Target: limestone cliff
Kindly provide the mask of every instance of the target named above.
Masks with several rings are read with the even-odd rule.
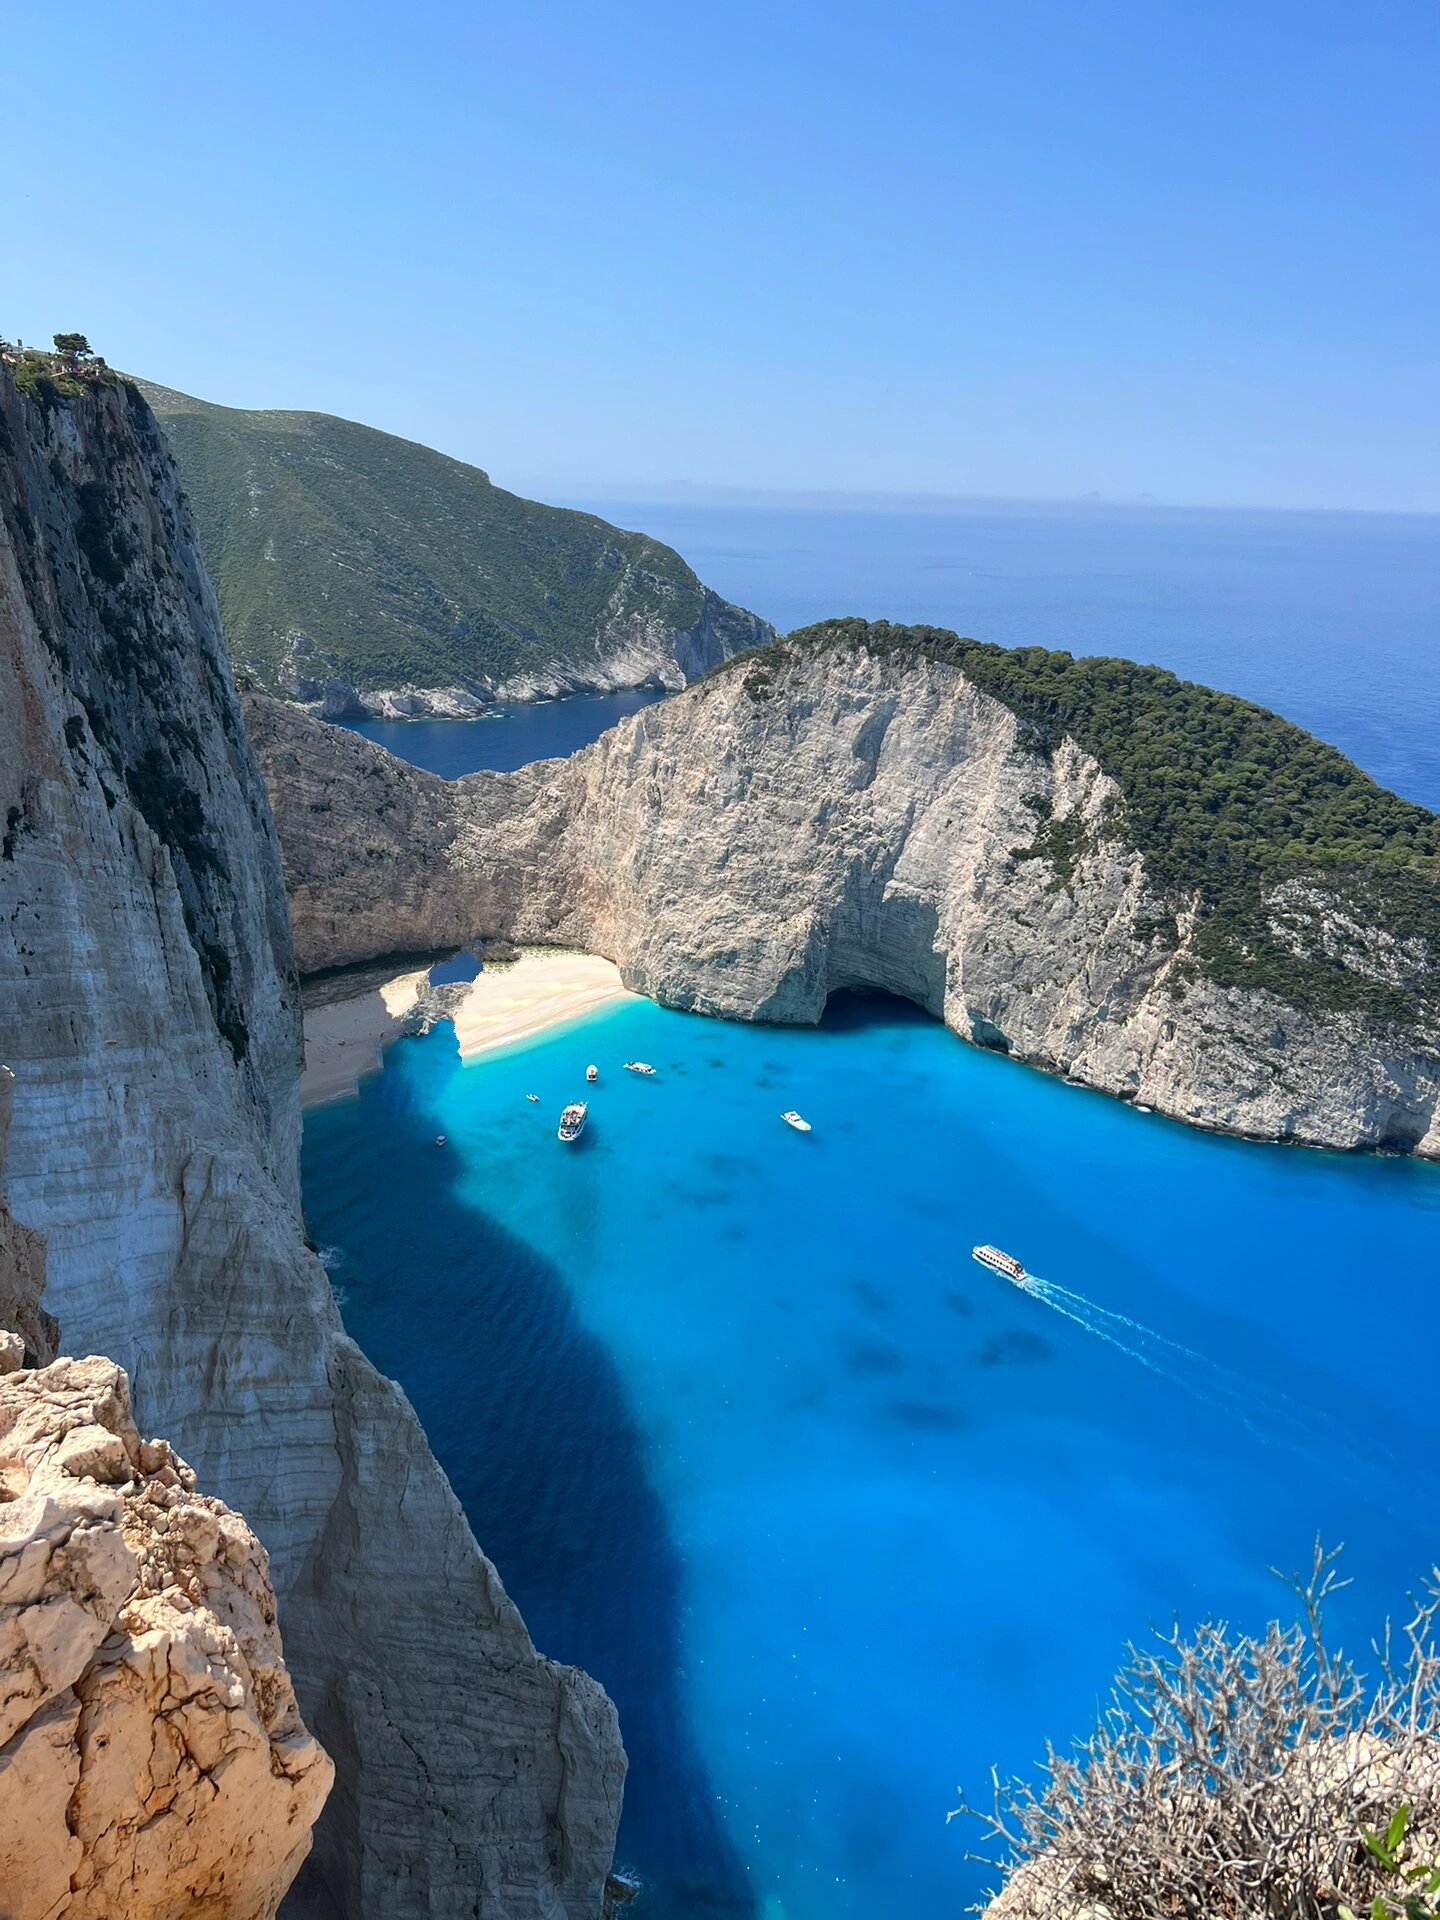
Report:
[[[195,1492],[195,1476],[165,1442],[143,1442],[132,1418],[126,1376],[107,1359],[53,1360],[56,1323],[39,1305],[45,1282],[43,1236],[15,1223],[0,1200],[0,1914],[7,1920],[173,1920],[202,1911],[219,1920],[271,1920],[306,1854],[334,1769],[301,1721],[281,1650],[265,1553],[239,1515]],[[0,1169],[5,1161],[11,1117],[12,1075],[0,1067]]]
[[[833,643],[756,656],[623,723],[572,760],[444,784],[366,745],[257,698],[247,711],[280,829],[297,951],[306,970],[485,934],[584,945],[617,961],[627,983],[667,1004],[735,1018],[811,1023],[840,988],[880,988],[920,1003],[967,1040],[1204,1127],[1266,1139],[1440,1155],[1435,948],[1331,898],[1327,882],[1274,884],[1267,904],[1277,940],[1313,956],[1326,986],[1376,988],[1416,1013],[1387,1022],[1343,1002],[1304,1005],[1262,984],[1231,984],[1203,946],[1212,931],[1200,892],[1175,887],[1137,837],[1126,792],[1064,727],[1045,733],[947,659],[899,655],[844,633]],[[1434,882],[1419,881],[1426,911],[1433,912]]]
[[[40,1303],[46,1285],[44,1236],[15,1221],[0,1189],[0,1372],[9,1372],[23,1365],[44,1365],[56,1356],[59,1325]],[[0,1169],[3,1169],[11,1127],[14,1079],[9,1069],[0,1065]]]
[[[306,1718],[337,1762],[339,1781],[317,1835],[316,1860],[343,1912],[366,1920],[471,1914],[585,1920],[600,1913],[625,1767],[611,1705],[593,1681],[539,1657],[429,1452],[406,1399],[345,1338],[323,1270],[303,1244],[298,1216],[298,999],[278,853],[262,785],[240,723],[214,607],[170,456],[142,398],[123,382],[91,381],[79,396],[24,395],[0,372],[0,1051],[17,1075],[9,1186],[17,1215],[47,1235],[51,1301],[72,1343],[108,1354],[127,1371],[144,1426],[170,1435],[209,1486],[244,1514],[268,1549],[292,1671]]]

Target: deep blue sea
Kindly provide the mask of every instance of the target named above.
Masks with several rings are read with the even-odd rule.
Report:
[[[840,613],[933,623],[1005,645],[1036,644],[1148,661],[1269,705],[1339,746],[1384,785],[1440,808],[1440,516],[1192,512],[1106,508],[994,508],[921,513],[576,501],[676,546],[709,585],[785,629]],[[403,756],[447,775],[573,751],[619,718],[628,695],[510,710],[503,721],[366,723],[361,730]]]
[[[395,755],[450,780],[480,769],[510,771],[539,759],[567,756],[595,739],[626,716],[663,697],[658,691],[634,690],[501,707],[477,720],[366,720],[345,723]]]
[[[976,1836],[944,1821],[959,1786],[982,1798],[990,1764],[1021,1770],[1088,1728],[1127,1638],[1179,1615],[1223,1614],[1253,1628],[1287,1606],[1271,1568],[1299,1568],[1317,1532],[1347,1548],[1342,1637],[1357,1648],[1437,1556],[1439,1411],[1425,1368],[1440,1336],[1440,1167],[1253,1146],[1205,1136],[972,1049],[897,1002],[844,997],[818,1032],[726,1025],[636,1002],[462,1067],[448,1026],[397,1044],[358,1098],[306,1117],[304,1179],[311,1232],[324,1245],[349,1329],[410,1394],[476,1528],[543,1649],[600,1676],[618,1702],[632,1763],[620,1857],[642,1873],[651,1920],[929,1920],[963,1911],[987,1879],[964,1855]],[[983,1239],[1013,1250],[1048,1286],[1025,1296],[970,1260]],[[554,1123],[592,1058],[602,1069],[581,1143],[561,1148]],[[649,1082],[617,1070],[635,1055],[659,1067]],[[801,1137],[778,1119],[794,1105],[814,1123]]]
[[[1175,1615],[1224,1614],[1254,1628],[1287,1606],[1271,1568],[1301,1567],[1316,1534],[1346,1546],[1345,1640],[1360,1647],[1440,1550],[1439,1409],[1424,1368],[1440,1333],[1440,1169],[1213,1140],[976,1051],[896,1002],[843,999],[816,1033],[724,1025],[639,1003],[462,1068],[449,1027],[398,1043],[358,1099],[307,1116],[304,1193],[353,1333],[409,1391],[475,1525],[544,1650],[595,1672],[618,1700],[632,1766],[620,1855],[645,1878],[650,1920],[929,1920],[963,1911],[988,1880],[964,1855],[976,1836],[944,1821],[960,1787],[983,1798],[990,1765],[1023,1770],[1089,1727],[1126,1640]],[[1094,512],[850,513],[605,504],[598,510],[674,543],[714,587],[786,627],[839,612],[931,621],[988,639],[1131,655],[1254,697],[1336,742],[1387,785],[1440,806],[1440,520]],[[476,723],[367,724],[370,737],[446,775],[572,751],[648,695],[545,704]],[[968,1249],[986,1239],[1015,1251],[1047,1286],[1026,1296],[973,1264]],[[580,1146],[560,1148],[554,1122],[591,1058],[603,1068]],[[615,1070],[634,1054],[660,1066],[650,1083]],[[777,1117],[793,1104],[815,1123],[802,1138]]]

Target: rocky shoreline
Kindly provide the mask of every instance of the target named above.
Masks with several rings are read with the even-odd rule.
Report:
[[[1426,1031],[1383,1030],[1353,1013],[1305,1010],[1264,989],[1220,985],[1192,961],[1195,906],[1156,887],[1143,854],[1116,826],[1125,797],[1096,761],[1067,736],[1039,751],[1015,713],[945,663],[888,658],[858,646],[798,657],[763,675],[739,664],[624,722],[569,760],[446,782],[260,695],[247,699],[246,717],[277,819],[298,959],[304,969],[349,964],[396,948],[463,944],[480,935],[581,946],[615,961],[626,986],[672,1006],[731,1018],[814,1023],[833,991],[869,986],[915,1001],[966,1040],[1200,1127],[1265,1141],[1440,1157],[1440,1060]],[[1073,828],[1074,863],[1032,856],[1039,820]]]

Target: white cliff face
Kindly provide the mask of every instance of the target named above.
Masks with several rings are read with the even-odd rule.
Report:
[[[1023,741],[1015,715],[947,664],[877,658],[859,648],[791,658],[755,691],[739,666],[623,723],[571,760],[446,784],[258,701],[249,714],[280,827],[298,956],[307,971],[383,952],[389,900],[399,900],[406,944],[419,949],[485,935],[584,945],[616,961],[628,985],[667,1004],[729,1017],[810,1023],[837,989],[875,987],[915,1000],[967,1039],[1198,1125],[1263,1138],[1348,1148],[1394,1147],[1440,1157],[1440,1061],[1419,1041],[1379,1037],[1355,1018],[1307,1016],[1267,992],[1226,989],[1187,974],[1187,904],[1157,900],[1140,853],[1107,825],[1119,796],[1113,782],[1071,739],[1044,753]],[[1047,819],[1085,827],[1066,870],[1037,845]],[[1361,930],[1335,928],[1369,964],[1409,965],[1405,955],[1369,955]],[[1167,918],[1180,946],[1156,931]]]
[[[216,1920],[271,1920],[306,1855],[334,1769],[302,1722],[281,1650],[266,1554],[240,1516],[195,1491],[195,1475],[164,1441],[143,1441],[132,1417],[127,1378],[109,1359],[52,1359],[56,1323],[39,1305],[45,1282],[43,1237],[16,1224],[0,1202],[0,1907],[9,1920],[178,1920],[204,1911]],[[11,1115],[12,1076],[0,1068],[0,1167],[5,1161]]]
[[[279,861],[263,790],[240,724],[213,607],[169,456],[144,404],[118,383],[45,408],[0,379],[0,1051],[17,1075],[9,1180],[17,1214],[49,1238],[50,1296],[70,1343],[108,1353],[127,1370],[144,1425],[171,1435],[210,1486],[245,1514],[269,1550],[293,1672],[307,1716],[338,1761],[342,1779],[317,1837],[317,1860],[351,1916],[469,1915],[483,1887],[499,1920],[599,1915],[625,1768],[611,1706],[593,1681],[541,1659],[471,1535],[406,1401],[345,1338],[322,1267],[304,1248],[298,1216],[298,1002]]]

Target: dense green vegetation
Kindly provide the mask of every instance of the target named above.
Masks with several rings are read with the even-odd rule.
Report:
[[[663,631],[684,632],[701,618],[706,590],[677,553],[642,534],[621,531],[592,515],[540,505],[496,488],[482,471],[429,449],[349,421],[315,413],[232,410],[139,382],[170,438],[194,512],[203,555],[215,584],[231,653],[274,689],[297,632],[319,652],[292,660],[297,673],[320,681],[337,671],[361,688],[466,685],[525,673],[557,660],[584,669],[614,650],[628,626],[651,620]]]
[[[1198,894],[1201,915],[1188,964],[1226,985],[1267,987],[1300,1008],[1354,1009],[1386,1023],[1408,1024],[1440,1013],[1440,817],[1383,789],[1334,749],[1264,708],[1131,661],[1031,648],[1005,649],[932,628],[841,620],[803,629],[720,670],[741,670],[757,698],[772,697],[784,663],[811,650],[862,646],[872,654],[948,663],[1016,713],[1037,753],[1047,754],[1067,734],[1090,753],[1122,790],[1125,812],[1112,825],[1142,850],[1156,890],[1175,906]],[[1327,955],[1316,932],[1302,937],[1303,958],[1275,937],[1266,898],[1286,879],[1316,884],[1341,901],[1360,927],[1422,946],[1425,958],[1403,985],[1372,977],[1355,966],[1356,950]],[[1067,885],[1080,849],[1077,833],[1041,811],[1034,844],[1016,855],[1049,858]]]

